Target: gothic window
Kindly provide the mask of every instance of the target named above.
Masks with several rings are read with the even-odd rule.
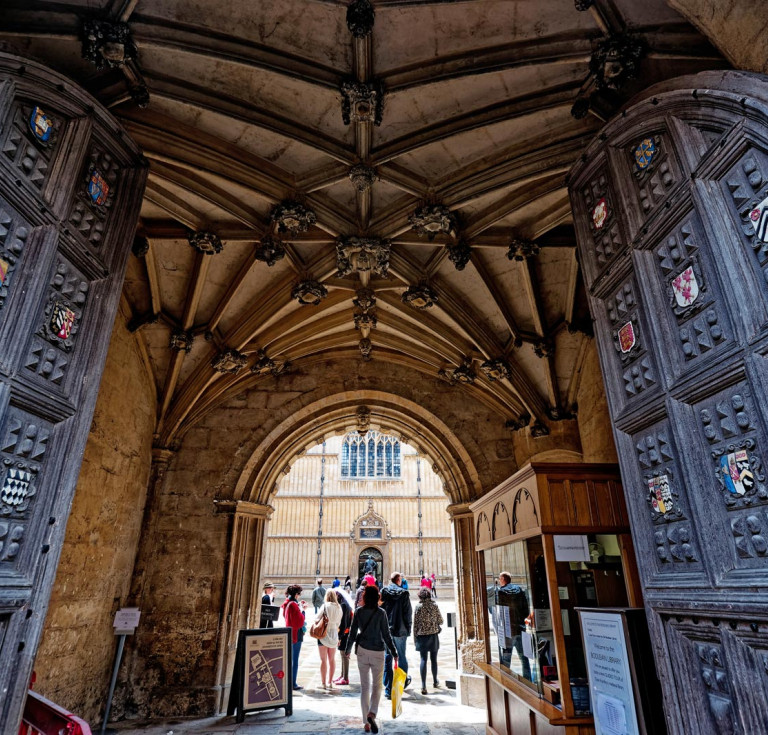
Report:
[[[401,455],[399,441],[393,437],[370,432],[363,438],[354,431],[346,436],[342,445],[341,456],[341,476],[347,478],[367,477],[374,478],[399,478],[401,474]]]

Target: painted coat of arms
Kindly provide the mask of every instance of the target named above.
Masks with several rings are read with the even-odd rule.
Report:
[[[72,332],[76,317],[76,313],[70,309],[62,301],[56,301],[53,306],[50,322],[50,330],[58,337],[64,340],[68,339]]]
[[[734,495],[742,496],[754,489],[755,485],[755,480],[749,464],[749,457],[747,451],[742,450],[721,456],[720,461],[720,470],[723,476],[725,486],[730,493]]]
[[[672,280],[671,285],[678,306],[682,307],[686,307],[690,305],[695,301],[699,294],[699,286],[692,266],[689,266]]]
[[[634,154],[635,166],[638,171],[642,171],[649,167],[658,150],[655,141],[651,138],[645,138],[635,147]]]
[[[591,217],[593,225],[596,230],[602,229],[608,216],[608,206],[605,197],[602,197],[596,204],[591,213]]]
[[[92,169],[87,188],[89,196],[92,202],[98,206],[102,206],[107,200],[109,194],[110,188],[108,183],[97,169]]]
[[[667,475],[650,478],[647,480],[652,508],[657,513],[664,514],[672,510],[673,505],[671,489]]]
[[[626,354],[636,345],[636,337],[632,321],[629,321],[618,330],[618,337],[619,347],[622,353],[622,354]]]
[[[32,133],[41,143],[47,143],[50,139],[53,129],[53,124],[51,120],[39,106],[35,106],[32,110],[29,119],[29,125]]]
[[[768,242],[768,197],[761,202],[749,213],[749,217],[753,225],[757,238],[763,242]]]

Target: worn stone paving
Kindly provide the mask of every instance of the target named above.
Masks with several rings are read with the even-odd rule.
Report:
[[[359,679],[353,654],[350,669],[350,685],[327,692],[322,689],[319,671],[319,654],[315,642],[307,636],[301,654],[299,668],[299,682],[305,690],[294,693],[292,716],[286,718],[283,709],[250,714],[242,724],[237,724],[232,717],[217,717],[198,720],[183,720],[177,719],[148,723],[124,722],[111,725],[112,731],[121,735],[217,735],[282,735],[297,734],[358,735],[364,731],[359,702]],[[428,695],[422,695],[418,666],[419,656],[413,647],[413,639],[409,638],[407,653],[413,684],[405,691],[402,716],[393,721],[391,717],[391,703],[382,696],[379,711],[380,734],[385,735],[485,735],[485,710],[460,705],[456,691],[445,687],[445,680],[456,680],[454,637],[453,630],[444,625],[438,661],[438,675],[442,685],[437,689],[430,687],[431,676],[428,672]],[[444,615],[456,608],[452,602],[438,602]]]

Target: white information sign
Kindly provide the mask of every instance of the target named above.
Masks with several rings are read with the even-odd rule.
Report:
[[[553,537],[556,561],[567,562],[589,562],[590,560],[588,536],[584,535],[556,535]]]
[[[640,735],[622,618],[621,614],[580,611],[590,687],[590,693],[597,735]]]
[[[115,614],[113,625],[116,635],[133,634],[139,623],[141,613],[139,608],[133,607],[128,608],[120,608]]]

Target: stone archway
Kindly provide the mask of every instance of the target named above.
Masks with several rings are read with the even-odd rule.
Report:
[[[479,492],[478,475],[468,454],[451,430],[437,417],[416,404],[394,395],[378,391],[359,391],[325,398],[301,409],[273,429],[253,451],[237,482],[233,500],[219,503],[219,510],[227,509],[233,514],[223,624],[220,632],[217,680],[220,694],[220,706],[226,704],[238,630],[258,621],[258,586],[266,528],[272,509],[269,503],[276,492],[280,474],[290,470],[291,463],[306,448],[328,436],[356,429],[363,414],[366,427],[397,435],[427,456],[437,474],[442,478],[452,520],[456,574],[459,645],[467,644],[467,650],[482,652],[482,644],[476,641],[482,630],[482,618],[477,602],[480,598],[474,588],[477,580],[475,547],[468,504]]]

